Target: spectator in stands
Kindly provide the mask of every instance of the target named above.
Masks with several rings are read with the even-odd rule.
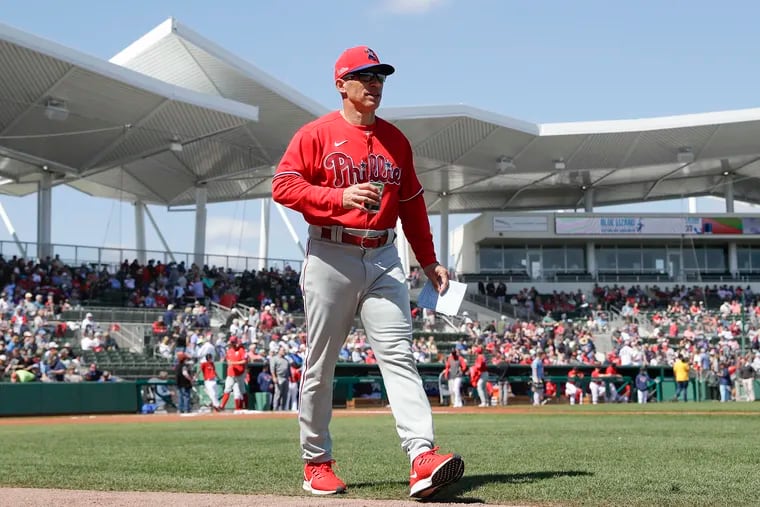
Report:
[[[197,305],[199,306],[198,312],[195,318],[195,324],[198,328],[205,329],[210,328],[210,318],[206,307],[201,305]]]
[[[66,369],[64,376],[64,382],[70,383],[74,383],[81,382],[84,380],[83,376],[81,375],[77,366],[71,363]]]
[[[88,336],[92,336],[99,328],[99,327],[94,318],[92,313],[88,312],[83,320],[80,325],[80,332],[82,337]]]
[[[66,371],[66,368],[64,364],[61,360],[57,350],[53,349],[53,353],[51,353],[47,360],[47,366],[45,375],[43,378],[44,381],[53,382],[63,382]]]
[[[203,334],[199,334],[197,342],[198,346],[196,350],[196,358],[205,358],[210,355],[211,357],[211,361],[213,362],[217,356],[216,352],[216,348],[207,335]]]
[[[92,382],[96,382],[100,380],[103,376],[103,372],[99,369],[95,363],[91,363],[87,372],[85,373],[84,378],[87,381]]]
[[[111,351],[115,351],[119,350],[119,346],[116,340],[110,332],[106,332],[102,334],[101,338],[103,349]]]

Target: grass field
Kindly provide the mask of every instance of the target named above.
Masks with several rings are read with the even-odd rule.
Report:
[[[674,404],[650,405],[645,414],[635,405],[602,405],[573,408],[548,406],[522,413],[439,414],[435,418],[439,446],[462,454],[467,465],[464,479],[435,498],[442,501],[461,502],[580,505],[757,505],[760,499],[760,404]],[[184,419],[168,422],[60,424],[0,427],[5,449],[2,486],[138,491],[229,492],[259,494],[302,495],[296,419],[247,419],[221,416],[213,420]],[[408,462],[400,447],[390,414],[335,417],[332,428],[339,474],[347,482],[351,498],[402,499],[408,495]]]

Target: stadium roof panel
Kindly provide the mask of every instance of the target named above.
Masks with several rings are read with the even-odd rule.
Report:
[[[56,173],[54,184],[67,184],[94,195],[172,206],[195,203],[195,186],[205,183],[208,203],[271,196],[271,173],[296,129],[329,110],[171,18],[106,62],[0,24],[0,63],[6,71],[0,83],[0,184],[0,192],[18,196],[36,191],[43,165]],[[760,109],[754,109],[628,120],[538,124],[463,105],[383,108],[380,115],[397,125],[409,137],[414,149],[418,171],[430,212],[583,208],[585,193],[592,190],[595,206],[703,195],[723,196],[731,180],[735,199],[760,203],[760,146]]]
[[[754,141],[760,134],[760,109],[755,109],[643,119],[593,122],[533,124],[467,106],[384,108],[382,115],[408,134],[418,157],[418,168],[430,211],[466,212],[476,210],[583,209],[585,192],[593,189],[593,201],[595,206],[706,195],[724,196],[731,177],[735,199],[756,203],[760,194],[755,190],[760,176],[760,146]]]
[[[0,24],[0,67],[4,68],[0,86],[0,175],[12,181],[0,186],[0,192],[12,195],[23,195],[36,191],[43,172],[53,173],[53,185],[66,184],[94,194],[164,204],[173,193],[154,189],[161,181],[154,171],[167,156],[179,159],[180,150],[200,144],[216,143],[223,136],[256,123],[259,115],[258,107],[183,88],[110,63]],[[190,173],[199,171],[203,164],[197,163],[184,167]],[[130,169],[149,176],[139,181]],[[204,155],[203,163],[208,165],[211,155]]]

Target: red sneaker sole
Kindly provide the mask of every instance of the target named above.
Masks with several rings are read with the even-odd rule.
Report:
[[[454,455],[451,459],[442,465],[439,469],[435,471],[431,477],[431,486],[421,491],[415,493],[411,493],[410,496],[416,498],[429,498],[437,493],[444,487],[461,479],[464,473],[464,462],[460,455]]]

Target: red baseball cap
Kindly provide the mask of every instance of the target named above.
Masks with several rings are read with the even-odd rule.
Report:
[[[395,68],[388,64],[381,63],[379,58],[376,52],[367,46],[359,46],[347,49],[340,55],[336,62],[334,76],[336,80],[340,79],[346,75],[354,72],[371,69],[386,76],[395,73]]]

